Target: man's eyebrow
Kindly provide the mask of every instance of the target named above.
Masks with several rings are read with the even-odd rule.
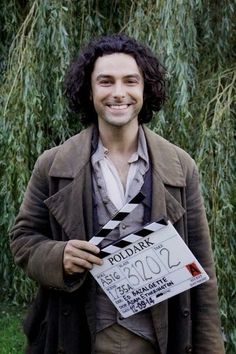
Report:
[[[123,78],[126,79],[130,79],[134,78],[140,81],[142,78],[140,74],[136,74],[136,73],[134,74],[129,74],[124,76]],[[104,79],[111,79],[115,76],[107,74],[106,74],[101,74],[97,76],[96,79],[98,81]]]
[[[112,75],[101,74],[97,76],[96,79],[97,80],[105,79],[112,78]]]
[[[134,78],[138,80],[141,80],[142,78],[143,77],[139,74],[128,74],[130,75],[126,75],[125,78],[127,79],[132,78],[130,79]]]

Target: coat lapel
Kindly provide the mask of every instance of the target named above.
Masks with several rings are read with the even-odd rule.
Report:
[[[92,196],[91,192],[92,188],[91,181],[90,163],[91,141],[93,128],[90,127],[79,134],[66,141],[59,149],[57,153],[50,169],[49,174],[53,181],[58,180],[58,191],[50,197],[44,201],[50,211],[66,233],[69,238],[78,238],[87,239],[87,237],[92,236]]]
[[[180,219],[185,212],[184,208],[181,205],[172,195],[168,190],[168,187],[179,188],[185,187],[185,180],[177,153],[172,144],[152,132],[148,128],[144,127],[144,131],[146,136],[150,157],[152,164],[152,171],[153,175],[152,180],[152,209],[151,218],[153,222],[162,216],[167,216],[173,224]]]
[[[185,212],[185,210],[182,206],[172,195],[168,190],[163,181],[158,173],[154,169],[153,173],[152,200],[152,207],[151,220],[154,221],[163,216],[166,216],[170,220],[173,225],[182,217]]]

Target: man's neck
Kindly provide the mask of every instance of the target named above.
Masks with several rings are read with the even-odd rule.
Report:
[[[104,147],[108,148],[108,156],[115,166],[120,178],[120,179],[125,191],[126,186],[128,173],[129,169],[129,160],[132,155],[137,151],[138,145],[138,130],[139,128],[138,123],[125,126],[119,127],[110,126],[109,129],[101,129],[101,124],[99,127],[99,135]]]
[[[127,156],[127,155],[131,156],[137,150],[138,142],[138,128],[139,130],[138,124],[134,124],[131,126],[114,127],[110,127],[107,129],[99,126],[99,135],[102,142],[104,146],[108,149],[111,154],[117,154]]]

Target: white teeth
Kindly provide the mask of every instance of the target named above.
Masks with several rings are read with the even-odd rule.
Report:
[[[109,106],[111,109],[120,110],[128,108],[128,105],[111,105]]]

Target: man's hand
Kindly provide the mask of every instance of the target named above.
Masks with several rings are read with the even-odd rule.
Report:
[[[75,240],[68,241],[64,250],[63,264],[65,273],[70,274],[78,273],[82,273],[86,270],[92,270],[93,264],[102,265],[103,261],[96,256],[100,251],[98,247],[86,241]]]

